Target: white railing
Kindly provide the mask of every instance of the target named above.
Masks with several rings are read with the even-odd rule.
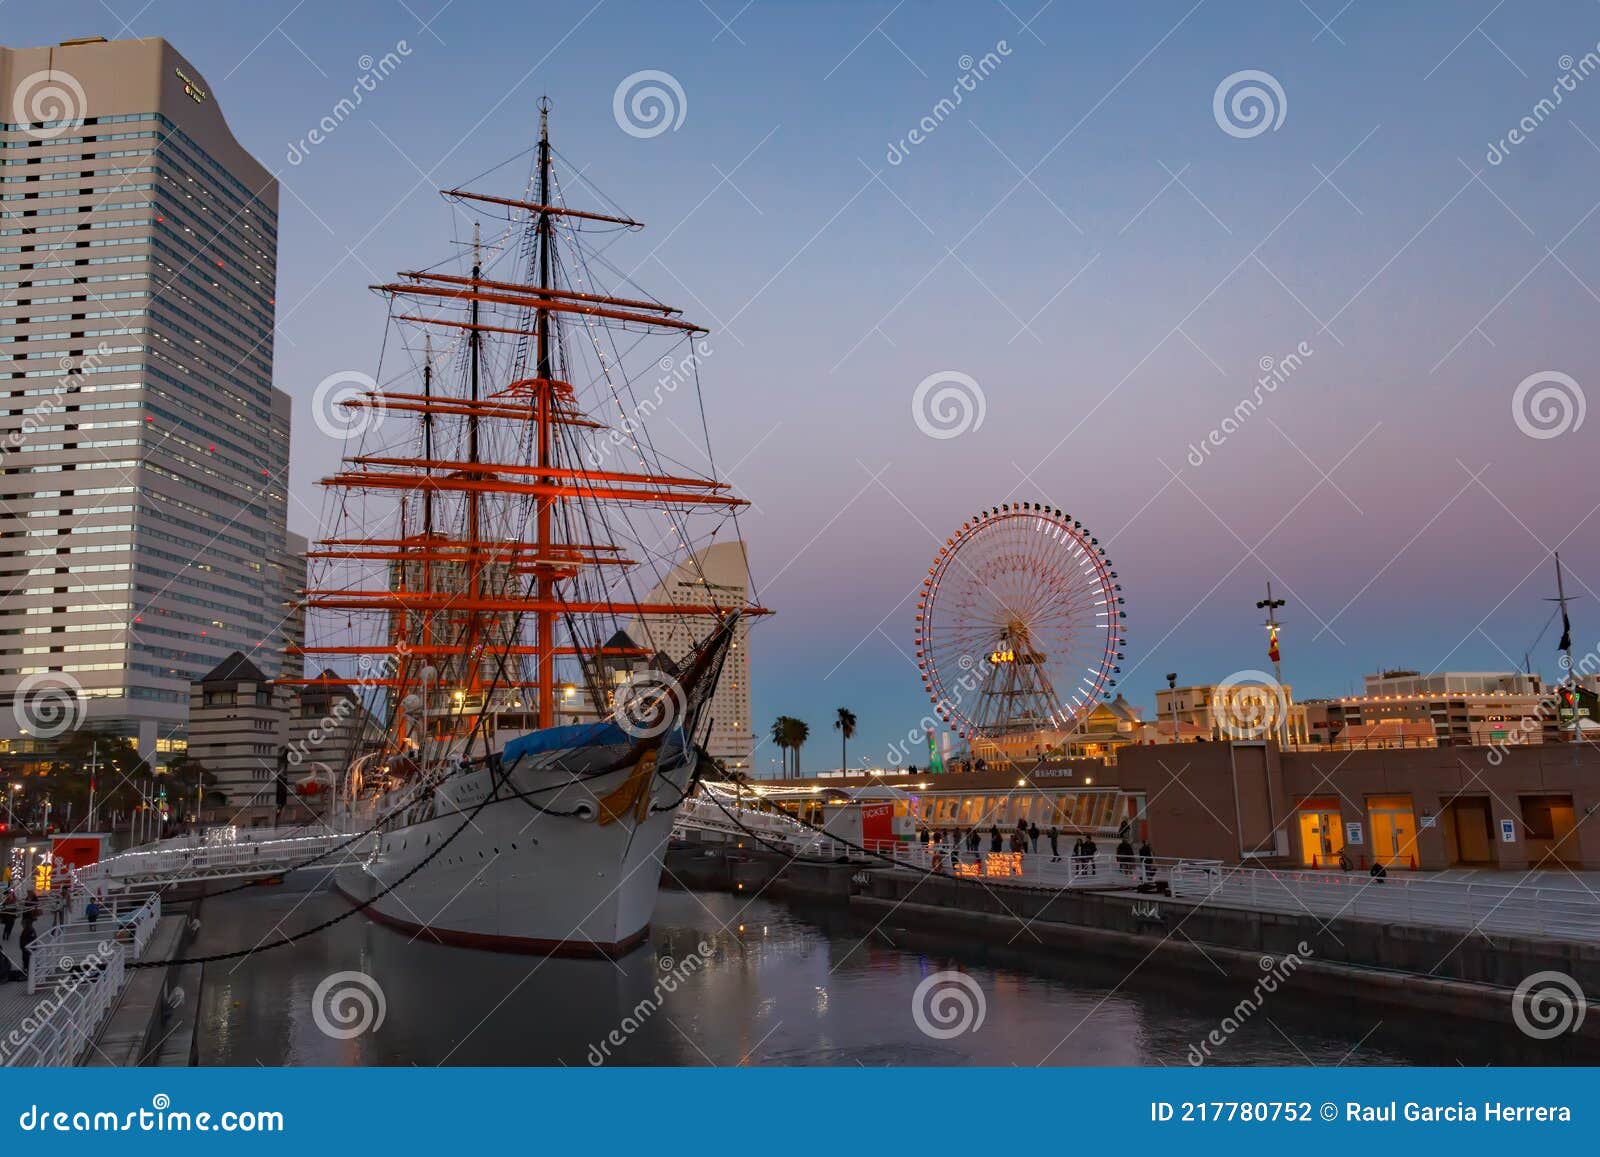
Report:
[[[57,925],[33,941],[29,952],[27,990],[30,994],[38,992],[41,988],[66,982],[75,974],[101,965],[112,946],[124,947],[134,960],[140,958],[160,919],[161,901],[158,893],[134,896],[120,896],[98,902],[101,908],[92,927],[86,921]]]
[[[1320,871],[1283,871],[1190,864],[1173,871],[1172,895],[1193,902],[1312,915],[1321,920],[1347,918],[1600,942],[1600,894],[1572,886],[1552,886],[1513,876],[1505,881],[1445,880],[1395,871],[1378,880],[1365,873]]]
[[[790,818],[767,811],[743,808],[727,800],[722,807],[710,800],[689,799],[680,807],[675,826],[680,833],[690,830],[717,832],[757,847],[767,845],[801,857],[883,864],[885,857],[904,866],[954,875],[979,877],[994,882],[1063,888],[1124,888],[1166,881],[1177,867],[1195,862],[1159,856],[1145,860],[1135,855],[1118,860],[1114,847],[1101,842],[1093,856],[1072,856],[1073,835],[1058,837],[1059,857],[1051,855],[1049,840],[1042,833],[1035,852],[1031,843],[1027,852],[990,851],[990,838],[984,833],[976,853],[963,842],[956,848],[947,843],[891,840],[863,843],[868,851],[818,832]]]
[[[331,851],[351,839],[348,835],[324,832],[316,835],[289,836],[224,844],[198,844],[187,840],[174,846],[172,841],[120,853],[81,870],[80,875],[92,886],[98,884],[121,885],[128,881],[181,878],[187,874],[200,878],[227,872],[248,873],[255,869],[267,873],[289,867]]]
[[[1136,854],[1120,857],[1101,843],[1093,856],[1073,856],[1070,843],[1058,842],[1060,857],[1052,856],[1047,838],[1041,837],[1038,852],[1033,851],[1031,841],[1026,852],[992,851],[988,839],[984,839],[976,853],[964,845],[953,849],[947,844],[898,843],[872,848],[906,866],[949,874],[982,878],[985,882],[1066,889],[1123,889],[1157,885],[1167,881],[1175,869],[1193,862],[1166,857],[1141,858]]]
[[[0,1055],[5,1066],[66,1066],[74,1064],[81,1058],[113,1006],[126,978],[126,950],[121,944],[112,944],[107,954],[94,965],[76,973],[46,996],[33,1012],[23,1017],[21,1024],[24,1030],[30,1020],[36,1025],[19,1046],[10,1047],[10,1036],[0,1041]]]

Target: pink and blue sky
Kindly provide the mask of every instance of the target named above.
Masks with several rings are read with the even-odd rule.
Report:
[[[753,688],[758,732],[780,711],[811,722],[808,771],[836,765],[833,708],[849,705],[861,720],[851,759],[875,761],[928,710],[912,660],[916,590],[939,543],[972,511],[1011,499],[1043,500],[1079,516],[1106,544],[1124,583],[1130,636],[1122,691],[1149,711],[1168,670],[1195,684],[1267,664],[1255,603],[1270,578],[1285,607],[1284,674],[1300,696],[1348,691],[1379,666],[1499,670],[1520,664],[1549,616],[1553,548],[1570,567],[1576,647],[1587,651],[1600,633],[1595,415],[1556,434],[1514,411],[1516,388],[1533,374],[1566,374],[1569,404],[1600,393],[1600,76],[1578,75],[1600,40],[1600,9],[1591,3],[1044,3],[813,3],[800,0],[526,3],[421,0],[226,6],[169,0],[4,5],[8,45],[86,36],[165,36],[202,70],[235,133],[283,182],[276,380],[297,399],[291,526],[310,535],[324,505],[315,485],[339,453],[310,420],[311,389],[332,372],[373,368],[385,310],[366,285],[438,254],[452,235],[451,211],[433,190],[467,181],[532,141],[539,94],[553,98],[558,148],[651,229],[628,242],[642,282],[713,330],[703,377],[718,456],[756,507],[744,522],[763,602],[779,611],[755,636]],[[928,438],[912,418],[913,389],[940,370],[970,375],[986,402],[983,424],[952,438]],[[612,112],[617,85],[641,69],[670,73],[684,93],[679,127],[645,139],[622,131]],[[1270,74],[1281,90],[1281,123],[1256,134],[1224,131],[1212,99],[1223,79],[1247,69]],[[291,165],[289,150],[348,93],[366,64],[406,41],[404,61],[325,142]],[[1190,454],[1255,388],[1261,365],[1304,344],[1303,364],[1208,455]],[[988,52],[1001,61],[894,164],[888,154]],[[1535,669],[1555,674],[1553,628],[1533,651]]]

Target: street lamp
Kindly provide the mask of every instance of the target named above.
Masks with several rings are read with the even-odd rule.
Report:
[[[1178,707],[1175,692],[1177,673],[1168,673],[1166,677],[1169,688],[1169,697],[1172,709],[1172,737],[1175,744],[1179,742],[1178,715]]]

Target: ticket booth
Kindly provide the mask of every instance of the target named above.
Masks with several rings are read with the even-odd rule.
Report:
[[[53,856],[59,871],[66,868],[81,869],[98,862],[110,854],[111,833],[75,833],[68,835],[57,835],[53,837]]]

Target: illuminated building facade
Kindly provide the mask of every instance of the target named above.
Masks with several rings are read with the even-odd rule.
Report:
[[[285,520],[290,400],[272,385],[278,187],[275,179],[235,141],[202,74],[162,39],[92,40],[0,52],[0,477],[0,741],[22,742],[22,703],[43,684],[79,697],[81,723],[130,736],[156,764],[183,745],[192,681],[237,650],[269,678],[282,666],[288,578]]]

